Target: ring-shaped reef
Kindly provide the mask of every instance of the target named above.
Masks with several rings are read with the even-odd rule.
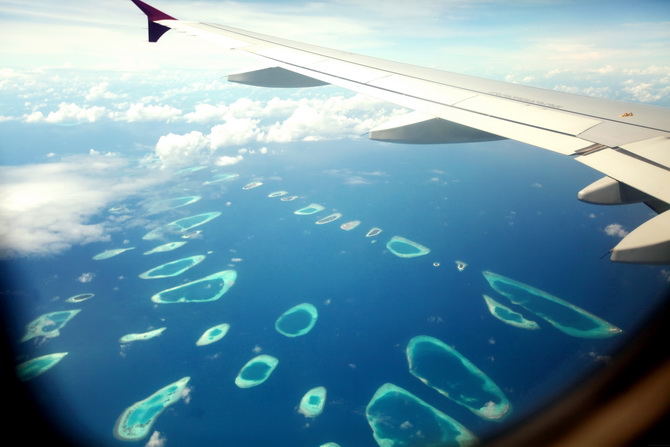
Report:
[[[151,269],[139,275],[140,278],[145,279],[153,279],[177,276],[188,270],[203,261],[207,257],[204,255],[196,255],[190,257],[184,258],[166,263]]]
[[[70,320],[82,310],[80,309],[73,309],[75,310],[60,311],[43,314],[26,325],[26,332],[24,336],[20,341],[23,342],[31,339],[35,337],[42,336],[46,338],[52,338],[60,335],[60,329],[64,327]]]
[[[386,247],[390,252],[399,257],[406,258],[410,258],[425,255],[429,253],[430,249],[422,245],[400,236],[394,236],[387,242]]]
[[[291,196],[286,196],[281,198],[281,199],[279,200],[289,202],[287,201],[292,201],[298,198],[298,196],[297,195],[293,195]]]
[[[285,195],[289,193],[286,191],[280,190],[282,191],[276,191],[269,194],[268,195],[269,198],[280,197]]]
[[[428,336],[416,336],[411,339],[407,346],[406,353],[410,372],[425,384],[457,403],[464,406],[480,417],[488,420],[499,421],[511,413],[512,406],[500,388],[483,372],[457,351],[436,338]]]
[[[260,385],[268,379],[278,364],[278,359],[269,355],[262,354],[251,359],[242,367],[235,380],[236,385],[241,388],[248,388]]]
[[[185,206],[199,201],[202,197],[198,195],[193,196],[186,196],[166,199],[160,200],[151,204],[148,208],[149,213],[153,214]]]
[[[93,260],[102,260],[110,258],[118,255],[126,251],[132,250],[136,247],[127,247],[129,248],[112,249],[106,250],[100,253],[99,253],[92,257]]]
[[[536,330],[540,328],[537,322],[527,319],[521,314],[498,302],[487,295],[482,295],[492,316],[509,325],[523,329]]]
[[[226,323],[224,323],[212,327],[206,330],[196,342],[195,344],[198,346],[204,346],[215,342],[223,338],[229,331],[230,325]]]
[[[198,302],[207,302],[217,300],[227,292],[235,283],[237,275],[236,270],[224,270],[194,281],[164,290],[152,296],[151,300],[156,303],[175,303]]]
[[[148,397],[135,403],[129,407],[125,409],[118,419],[113,430],[114,436],[121,441],[137,441],[146,437],[150,432],[155,421],[167,407],[179,401],[185,394],[186,387],[191,377],[187,376],[160,389]]]
[[[309,215],[314,214],[321,211],[325,209],[322,205],[314,203],[313,203],[305,207],[298,210],[294,211],[294,214],[299,215]]]
[[[381,233],[383,230],[377,227],[374,227],[368,231],[365,236],[368,237],[373,237]]]
[[[621,329],[594,315],[570,303],[541,290],[520,282],[489,271],[484,271],[483,275],[494,290],[509,299],[511,303],[518,305],[550,323],[554,327],[568,335],[577,337],[590,338],[605,338],[621,333]]]
[[[315,306],[310,303],[302,303],[291,308],[282,314],[277,320],[275,324],[276,330],[287,337],[296,337],[304,335],[311,331],[315,324],[318,318],[318,312]]]
[[[22,363],[17,366],[16,370],[18,378],[23,381],[29,380],[45,372],[54,366],[62,360],[62,358],[68,354],[67,352],[49,354],[31,359]]]
[[[78,294],[71,297],[70,297],[64,301],[66,302],[71,303],[77,303],[88,300],[89,299],[95,296],[93,293],[81,293],[83,294]]]
[[[391,383],[386,383],[377,390],[366,407],[366,417],[373,432],[374,438],[380,447],[439,446],[469,447],[477,444],[478,440],[470,431],[454,419],[430,405],[408,391]]]
[[[187,232],[189,230],[193,228],[204,224],[216,218],[223,213],[217,211],[215,212],[211,212],[203,213],[196,215],[176,220],[167,224],[166,227],[173,229],[181,233]]]
[[[157,329],[149,331],[142,333],[132,333],[122,336],[119,340],[120,343],[128,343],[136,341],[141,341],[151,339],[160,336],[167,327],[162,327]]]
[[[319,446],[320,447],[340,447],[340,445],[334,442],[328,442],[326,443]]]
[[[468,265],[468,264],[462,261],[458,260],[456,260],[455,263],[459,272],[464,270]]]
[[[342,216],[342,214],[337,212],[329,215],[315,222],[319,225],[328,223],[338,219]]]
[[[212,180],[207,181],[203,182],[203,185],[207,185],[225,181],[231,181],[237,179],[240,175],[236,173],[225,173],[223,174],[218,174],[213,177]]]
[[[310,418],[314,418],[322,413],[326,402],[327,391],[325,387],[320,386],[311,389],[303,396],[300,402],[298,411],[305,416]]]
[[[174,250],[186,244],[189,241],[178,241],[176,242],[171,242],[158,246],[143,253],[145,255],[150,255],[150,254],[166,252]]]
[[[202,165],[200,166],[186,167],[179,170],[174,174],[177,175],[183,175],[188,174],[202,170],[207,168],[207,166],[206,165]]]

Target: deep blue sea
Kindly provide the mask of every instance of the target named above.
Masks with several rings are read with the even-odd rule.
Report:
[[[616,222],[631,230],[651,213],[643,205],[603,208],[578,202],[576,192],[600,177],[598,173],[568,158],[507,141],[474,145],[416,146],[383,144],[361,140],[275,144],[271,154],[249,154],[242,163],[173,176],[172,181],[118,204],[128,208],[110,242],[80,245],[48,258],[13,259],[2,264],[14,273],[20,294],[10,305],[17,317],[9,335],[16,340],[17,362],[53,352],[69,352],[58,365],[31,381],[39,399],[63,427],[99,447],[128,445],[112,437],[114,424],[125,408],[184,376],[190,376],[188,398],[169,407],[156,421],[151,431],[159,431],[169,446],[259,446],[314,447],[333,440],[343,447],[376,446],[364,409],[377,389],[387,381],[404,388],[483,437],[502,423],[486,421],[429,388],[409,373],[404,348],[415,335],[432,335],[460,352],[499,385],[515,408],[507,423],[538,408],[550,397],[579,381],[582,373],[606,366],[608,358],[647,317],[666,281],[658,267],[615,264],[602,257],[618,240],[602,232],[607,225]],[[491,289],[481,273],[487,269],[549,292],[622,328],[625,333],[606,339],[572,338],[519,307],[514,308],[542,326],[537,332],[515,328],[492,317],[481,295],[485,293],[510,306]],[[154,293],[227,269],[237,270],[237,283],[219,300],[205,303],[154,304],[150,299]],[[197,228],[202,234],[174,251],[143,256],[148,249],[180,238],[152,242],[141,237],[153,228],[183,217],[219,210],[223,215]],[[82,309],[55,338],[19,343],[26,324],[43,313],[76,308]],[[316,326],[305,336],[289,338],[274,330],[275,321],[286,310],[307,301],[320,312]],[[265,384],[242,390],[233,383],[241,367],[259,352],[279,358],[279,364]],[[144,280],[137,275],[163,263],[194,255],[207,255],[205,260],[177,277]],[[324,413],[311,420],[296,411],[302,395],[316,385],[328,388]],[[384,245],[395,234],[431,248],[428,255],[406,259],[395,256]],[[150,216],[145,208],[157,200],[200,194],[201,201]],[[221,323],[230,323],[230,332],[218,342],[200,347],[194,344],[204,330]],[[120,345],[119,337],[165,326],[167,330],[157,338]],[[309,217],[292,213],[311,203],[323,204],[325,210]],[[136,247],[104,261],[91,258],[106,249]],[[236,180],[202,185],[216,175],[228,172],[240,174]],[[280,189],[300,197],[290,203],[267,195]],[[315,221],[335,211],[344,214],[340,220],[319,226]],[[74,305],[64,299],[82,293],[95,293],[94,298]],[[357,218],[362,225],[348,232],[338,225]],[[377,237],[364,237],[372,226],[384,230]],[[260,187],[242,190],[251,180],[264,182]],[[76,281],[84,272],[93,274],[90,282]],[[456,259],[469,264],[462,272],[456,268]],[[108,219],[111,213],[103,211],[97,219]]]

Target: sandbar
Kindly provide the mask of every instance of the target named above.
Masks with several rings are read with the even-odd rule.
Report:
[[[452,418],[422,400],[408,391],[391,383],[386,383],[377,390],[366,407],[366,417],[369,424],[372,429],[374,438],[380,447],[449,446],[467,447],[476,445],[479,441],[469,430]]]
[[[321,414],[324,408],[326,400],[327,392],[326,387],[321,386],[310,389],[302,398],[299,405],[299,412],[309,418],[313,418]]]
[[[118,419],[113,430],[114,436],[118,439],[124,441],[137,441],[146,437],[151,431],[152,426],[159,415],[169,406],[177,402],[185,395],[186,386],[191,378],[187,376],[160,389],[148,397],[135,403],[129,407],[125,409]]]
[[[60,311],[43,314],[26,325],[26,333],[20,341],[23,342],[31,339],[35,337],[42,336],[48,338],[52,338],[60,335],[60,329],[64,327],[70,320],[82,310],[80,309],[73,309],[75,310]]]
[[[296,337],[304,335],[311,331],[315,324],[318,318],[318,312],[315,306],[309,303],[303,303],[293,307],[282,314],[277,320],[275,324],[276,330],[287,337]]]
[[[294,211],[294,214],[301,215],[310,215],[316,213],[325,209],[323,206],[315,203],[313,203],[305,207],[298,210]]]
[[[195,343],[198,346],[204,346],[215,342],[219,340],[225,336],[229,332],[230,325],[226,323],[223,323],[207,329]]]
[[[267,380],[278,364],[278,359],[269,355],[262,354],[251,359],[242,367],[235,380],[236,385],[241,388],[248,388],[257,386],[263,383]]]
[[[75,295],[65,300],[65,302],[72,303],[77,303],[88,300],[89,299],[95,296],[93,293],[84,293],[76,295]]]
[[[160,328],[143,333],[132,333],[122,336],[119,340],[120,343],[128,343],[136,341],[141,341],[151,339],[160,336],[167,327]]]
[[[193,267],[203,261],[207,257],[204,255],[197,255],[185,258],[163,264],[140,274],[139,277],[143,279],[153,279],[177,276]]]
[[[550,323],[554,327],[568,335],[586,338],[603,338],[620,334],[622,330],[602,319],[570,303],[541,290],[520,282],[489,271],[484,271],[483,275],[494,290],[509,299],[511,303],[518,305]]]
[[[498,302],[487,295],[483,295],[483,297],[491,314],[496,318],[505,323],[523,329],[535,330],[540,329],[540,327],[537,322],[527,319],[521,314]]]
[[[128,251],[133,249],[136,247],[131,247],[127,248],[113,249],[106,250],[92,257],[93,260],[102,260],[110,258],[118,255],[126,251]]]
[[[406,352],[410,373],[427,385],[453,401],[464,406],[480,417],[488,420],[499,421],[511,413],[512,406],[500,388],[483,372],[457,351],[436,338],[428,336],[416,336],[411,339],[406,348]]]
[[[156,303],[175,303],[198,302],[205,302],[217,300],[227,292],[235,283],[237,275],[236,270],[224,270],[194,281],[164,290],[152,296],[151,300]]]
[[[145,255],[150,255],[150,254],[166,252],[174,250],[186,244],[188,241],[178,241],[176,242],[170,242],[156,247],[143,253]]]
[[[428,254],[431,251],[427,247],[402,237],[398,236],[393,236],[386,245],[387,249],[397,256],[404,258],[408,258],[420,256]]]
[[[355,221],[351,221],[341,224],[340,227],[342,230],[349,231],[357,227],[362,222],[359,220],[353,220]]]
[[[23,381],[29,380],[45,372],[60,362],[62,358],[68,354],[66,351],[61,353],[50,354],[31,359],[22,363],[17,366],[16,370],[18,378]]]
[[[373,237],[381,233],[382,231],[382,229],[375,227],[371,228],[366,234],[366,237]]]
[[[343,215],[340,213],[335,213],[331,214],[317,221],[316,220],[316,224],[325,224],[333,221],[338,219]]]

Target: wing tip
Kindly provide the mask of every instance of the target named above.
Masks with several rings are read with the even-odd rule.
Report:
[[[157,42],[162,35],[167,32],[170,28],[154,22],[161,20],[177,20],[177,19],[139,0],[130,0],[147,16],[148,22],[148,36],[149,42]]]

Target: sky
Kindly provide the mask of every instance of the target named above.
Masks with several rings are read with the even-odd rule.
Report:
[[[44,0],[0,1],[3,36],[0,42],[0,236],[2,256],[47,255],[62,252],[75,244],[109,240],[116,223],[91,219],[110,204],[167,180],[166,171],[201,162],[225,166],[275,151],[291,141],[323,141],[355,138],[406,110],[331,86],[311,89],[260,89],[226,83],[225,73],[255,66],[258,62],[172,30],[157,43],[146,43],[146,17],[128,0],[90,2],[75,0],[60,4]],[[177,18],[221,23],[329,47],[453,71],[589,95],[668,106],[670,100],[670,3],[663,1],[463,1],[418,0],[410,9],[405,1],[321,1],[247,2],[158,0],[150,4]],[[131,160],[140,163],[141,175],[125,176]]]

